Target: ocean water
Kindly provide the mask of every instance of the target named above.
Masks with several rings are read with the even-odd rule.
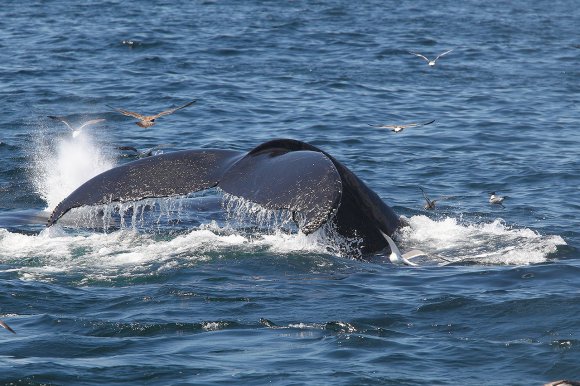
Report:
[[[0,330],[0,383],[16,385],[62,384],[321,385],[536,385],[562,378],[580,379],[580,203],[580,66],[580,9],[574,0],[427,2],[343,1],[86,1],[79,4],[55,0],[6,4],[0,9],[0,220],[0,317],[18,333]],[[318,146],[344,163],[410,224],[394,236],[402,250],[421,249],[427,253],[416,268],[393,266],[382,255],[363,262],[337,253],[324,233],[305,236],[288,229],[288,223],[238,203],[234,208],[214,189],[190,196],[125,205],[125,219],[110,213],[107,230],[95,209],[82,209],[64,217],[61,225],[45,229],[46,217],[59,202],[90,177],[131,160],[115,147],[132,145],[142,150],[164,144],[157,152],[214,147],[244,151],[273,138],[294,138]],[[194,99],[198,102],[144,130],[106,105],[152,114]],[[107,119],[73,138],[65,125],[46,116],[64,116],[73,123],[99,118]],[[436,123],[395,133],[368,125],[432,121]],[[419,185],[433,198],[443,197],[434,211],[426,211]],[[487,203],[490,190],[506,196],[505,208]],[[409,50],[432,58],[451,48],[432,68]],[[93,228],[74,226],[92,219]]]

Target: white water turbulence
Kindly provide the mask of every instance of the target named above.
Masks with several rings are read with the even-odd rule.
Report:
[[[248,200],[222,192],[223,196],[223,207],[226,213],[226,218],[230,225],[235,227],[249,228],[249,235],[255,233],[261,238],[271,240],[277,247],[277,251],[283,253],[294,251],[306,251],[332,254],[344,257],[357,256],[359,239],[348,239],[338,233],[332,221],[328,221],[322,226],[311,234],[307,235],[301,232],[296,224],[303,222],[300,214],[285,209],[277,210],[267,209]],[[281,243],[276,243],[277,238],[285,240]]]
[[[535,231],[528,228],[521,228],[507,225],[502,219],[497,219],[489,223],[462,223],[455,218],[449,217],[435,220],[423,215],[416,215],[407,220],[410,225],[397,232],[397,241],[403,249],[419,248],[427,254],[433,260],[443,264],[456,263],[469,263],[495,265],[524,265],[546,262],[550,255],[556,252],[559,245],[566,245],[564,239],[557,235],[542,235]]]
[[[32,166],[32,178],[36,191],[47,203],[46,211],[51,211],[65,198],[83,183],[95,176],[115,166],[114,158],[103,150],[89,132],[81,132],[78,136],[65,135],[50,139],[47,132],[39,131],[33,139],[33,146],[31,150]]]

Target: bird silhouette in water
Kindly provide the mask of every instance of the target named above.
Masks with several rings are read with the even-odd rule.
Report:
[[[65,124],[72,132],[73,139],[74,138],[81,134],[81,130],[86,127],[98,123],[105,121],[105,119],[96,119],[87,121],[83,123],[78,127],[74,127],[68,122],[66,118],[59,116],[47,116],[50,118],[61,122]]]
[[[437,60],[441,57],[453,51],[453,49],[451,49],[440,54],[433,60],[428,59],[428,58],[421,54],[416,52],[409,51],[410,54],[417,56],[427,61],[428,65],[432,67],[433,66],[435,66]]]
[[[377,128],[384,128],[389,129],[397,134],[407,128],[425,126],[433,123],[436,120],[431,120],[431,121],[420,123],[412,123],[401,125],[377,125],[369,124],[369,126]]]
[[[0,321],[0,326],[1,326],[11,332],[15,334],[17,333],[7,324],[1,320]]]
[[[164,111],[154,115],[144,115],[134,112],[122,109],[111,107],[113,106],[107,105],[107,106],[119,112],[124,115],[133,117],[139,120],[136,124],[141,127],[146,128],[153,126],[156,122],[154,121],[159,117],[171,114],[179,110],[189,106],[196,102],[196,99],[181,106]]]

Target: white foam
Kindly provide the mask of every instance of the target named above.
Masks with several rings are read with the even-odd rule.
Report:
[[[47,229],[35,236],[11,232],[5,229],[0,229],[0,263],[16,265],[21,278],[25,280],[51,280],[56,274],[75,272],[84,277],[83,281],[90,280],[109,280],[121,276],[131,277],[149,274],[178,266],[194,264],[231,253],[252,253],[265,250],[274,254],[293,252],[326,253],[326,246],[319,244],[320,239],[316,235],[290,234],[278,233],[271,235],[253,235],[249,237],[235,232],[229,226],[222,228],[214,222],[183,234],[160,240],[158,235],[140,233],[130,229],[123,229],[110,233],[94,233],[87,235],[68,235],[57,225]]]
[[[556,252],[558,245],[567,245],[561,236],[553,235],[542,235],[535,231],[528,228],[522,228],[506,225],[502,219],[497,219],[491,222],[486,222],[471,224],[463,224],[455,218],[447,217],[436,221],[424,215],[412,216],[408,221],[410,226],[402,229],[397,235],[397,239],[402,246],[408,249],[417,248],[434,257],[440,256],[452,262],[470,261],[482,264],[499,264],[522,265],[544,262],[550,254]]]

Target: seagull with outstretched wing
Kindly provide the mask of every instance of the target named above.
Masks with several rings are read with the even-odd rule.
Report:
[[[427,62],[429,66],[435,66],[437,60],[441,57],[453,51],[453,49],[451,49],[440,54],[433,60],[428,59],[428,58],[421,54],[416,52],[409,51],[410,54],[417,56],[423,59]]]
[[[141,127],[146,128],[153,126],[155,124],[155,120],[160,117],[171,114],[179,110],[189,106],[196,102],[196,100],[193,100],[181,106],[164,111],[154,115],[144,115],[134,112],[122,109],[111,107],[113,106],[107,105],[107,106],[119,112],[124,115],[133,117],[139,120],[136,124]]]
[[[80,135],[82,129],[88,126],[96,124],[105,121],[105,119],[96,119],[87,121],[83,123],[78,127],[74,127],[68,122],[66,118],[59,116],[47,116],[50,118],[61,122],[65,124],[72,132],[73,139],[74,138],[75,138],[79,135]]]
[[[377,125],[369,124],[369,126],[379,128],[384,128],[389,129],[394,132],[397,133],[402,131],[407,128],[425,126],[433,123],[436,120],[432,120],[428,122],[418,123],[412,123],[401,125]]]

